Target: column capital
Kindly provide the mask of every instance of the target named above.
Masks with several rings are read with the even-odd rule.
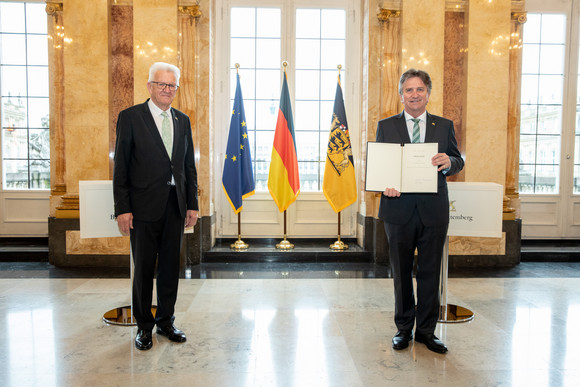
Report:
[[[61,2],[47,2],[45,8],[46,13],[49,15],[53,15],[57,12],[62,12],[63,10],[63,3]]]
[[[200,18],[202,15],[202,13],[199,5],[195,4],[197,5],[185,6],[178,6],[178,11],[183,14],[188,15],[192,18]]]
[[[519,24],[523,24],[527,22],[527,12],[512,12],[511,15],[511,19],[512,21],[516,21]]]
[[[379,20],[384,22],[387,21],[391,18],[399,18],[402,11],[398,10],[393,10],[389,9],[379,8],[377,12],[377,17]]]

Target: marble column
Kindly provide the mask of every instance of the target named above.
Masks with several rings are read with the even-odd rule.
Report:
[[[431,77],[433,85],[432,91],[427,108],[430,113],[442,115],[443,107],[444,54],[445,34],[445,10],[446,4],[445,0],[431,0],[427,2],[423,0],[403,0],[401,4],[401,28],[402,68],[403,72],[409,68],[415,68],[427,71]]]
[[[506,177],[507,130],[509,78],[509,55],[511,0],[471,0],[468,7],[468,40],[467,87],[466,102],[464,108],[464,119],[466,139],[466,154],[467,160],[465,170],[466,181],[494,182],[504,186]]]
[[[161,61],[177,65],[178,61],[178,4],[177,0],[133,0],[133,24],[134,60],[133,65],[134,77],[134,104],[143,103],[149,96],[146,85],[148,80],[150,66],[155,62]]]
[[[55,216],[56,208],[61,202],[62,195],[66,194],[65,173],[66,169],[65,162],[64,108],[64,91],[62,87],[64,80],[63,45],[64,41],[63,8],[62,2],[48,2],[46,6],[47,18],[48,47],[49,75],[50,122],[51,187],[50,204],[49,216]]]
[[[109,178],[109,69],[110,46],[109,41],[109,0],[86,1],[82,0],[66,0],[63,11],[63,19],[65,24],[64,49],[64,123],[66,172],[65,179],[67,194],[63,196],[61,205],[57,207],[56,216],[78,218],[78,180],[101,180]]]

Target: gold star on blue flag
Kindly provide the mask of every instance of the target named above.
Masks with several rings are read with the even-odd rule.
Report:
[[[252,167],[250,148],[247,132],[247,128],[243,103],[243,99],[240,84],[239,74],[237,74],[237,82],[233,109],[231,119],[222,179],[222,186],[227,198],[235,213],[239,213],[242,209],[244,199],[255,193],[255,185]]]

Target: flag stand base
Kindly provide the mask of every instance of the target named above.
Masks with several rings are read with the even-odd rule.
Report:
[[[345,250],[349,248],[347,244],[346,244],[339,239],[329,246],[331,250]]]
[[[238,240],[232,244],[230,246],[231,249],[236,250],[244,250],[249,248],[249,245],[242,241],[240,236],[238,236]]]
[[[285,239],[278,244],[276,244],[276,248],[278,249],[285,250],[293,249],[294,248],[294,244],[290,243],[287,239],[286,241],[286,236],[285,234],[284,238]]]

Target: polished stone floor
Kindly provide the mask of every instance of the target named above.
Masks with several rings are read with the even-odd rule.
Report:
[[[280,386],[505,386],[580,386],[580,263],[524,263],[514,268],[451,270],[448,285],[448,302],[468,308],[475,313],[474,321],[456,324],[440,323],[435,333],[450,347],[446,355],[435,354],[417,342],[401,352],[391,349],[391,338],[395,331],[393,320],[393,285],[386,268],[369,265],[283,265],[214,265],[191,268],[181,280],[176,310],[176,325],[189,335],[186,343],[176,344],[154,334],[152,350],[143,352],[134,349],[135,328],[104,324],[102,318],[104,311],[130,303],[130,281],[123,270],[55,269],[40,263],[0,263],[0,386]]]

